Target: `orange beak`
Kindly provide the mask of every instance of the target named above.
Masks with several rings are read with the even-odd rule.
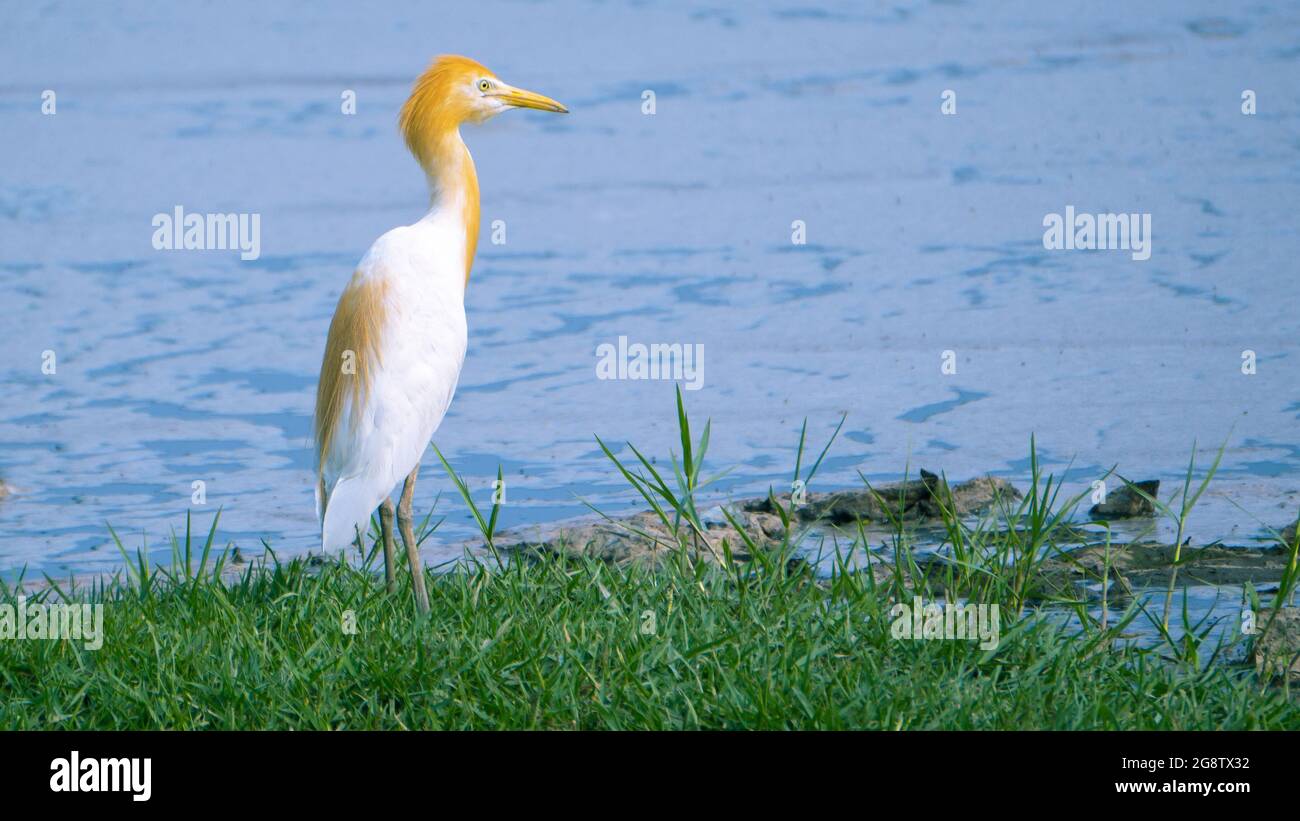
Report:
[[[558,113],[568,113],[568,108],[555,100],[535,92],[507,86],[496,94],[508,105],[520,108],[525,108]]]

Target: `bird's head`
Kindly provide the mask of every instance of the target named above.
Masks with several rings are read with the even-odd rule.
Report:
[[[436,58],[430,66],[417,80],[400,116],[400,126],[410,150],[421,160],[434,142],[456,131],[462,123],[480,123],[510,108],[526,108],[567,114],[568,108],[551,98],[507,84],[485,67],[470,58],[454,55],[443,55]]]

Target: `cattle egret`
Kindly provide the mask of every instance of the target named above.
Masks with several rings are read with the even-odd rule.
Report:
[[[382,235],[363,257],[339,299],[329,330],[317,390],[314,426],[318,472],[316,494],[323,552],[341,551],[367,531],[372,510],[379,509],[388,590],[395,590],[394,514],[405,546],[418,608],[426,613],[428,601],[412,523],[412,497],[422,455],[452,401],[468,344],[464,296],[479,236],[479,190],[473,160],[459,132],[463,122],[480,123],[507,109],[520,107],[567,114],[566,107],[548,97],[508,85],[479,63],[462,56],[441,56],[419,77],[400,113],[399,125],[407,146],[426,174],[432,202],[427,214],[412,225],[396,228]],[[405,481],[396,507],[391,497],[398,481]]]

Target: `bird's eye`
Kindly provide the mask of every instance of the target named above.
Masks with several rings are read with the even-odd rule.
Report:
[[[491,83],[486,79],[481,79],[478,84],[478,87],[481,92],[487,92],[491,86]]]

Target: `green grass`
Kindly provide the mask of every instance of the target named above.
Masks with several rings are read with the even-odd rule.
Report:
[[[501,561],[494,537],[498,510],[483,515],[445,458],[444,465],[482,532],[492,563],[469,562],[452,572],[428,574],[431,613],[416,615],[407,574],[398,593],[390,595],[372,563],[311,565],[301,560],[247,567],[232,577],[228,550],[214,550],[218,514],[201,544],[189,527],[173,540],[170,566],[152,567],[138,550],[127,577],[72,591],[51,584],[28,601],[84,600],[104,604],[104,646],[90,651],[77,641],[0,640],[0,728],[542,728],[621,729],[747,728],[904,729],[935,728],[1203,729],[1300,728],[1300,705],[1287,687],[1260,680],[1250,668],[1205,652],[1214,625],[1184,620],[1177,638],[1135,600],[1122,611],[1097,618],[1085,603],[1046,599],[1035,586],[1035,574],[1079,499],[1059,499],[1060,482],[1041,475],[1031,442],[1032,481],[1024,499],[972,524],[944,515],[952,560],[925,597],[942,602],[946,590],[1002,609],[1001,642],[987,651],[974,642],[901,640],[891,637],[892,602],[910,601],[917,557],[903,522],[896,522],[890,574],[857,573],[842,554],[830,578],[817,578],[807,564],[788,561],[798,546],[792,511],[770,496],[787,527],[782,545],[761,549],[738,528],[719,556],[701,556],[705,530],[694,497],[713,480],[701,479],[710,426],[695,444],[678,395],[681,448],[662,473],[634,447],[635,463],[624,464],[601,442],[616,468],[679,540],[678,559],[653,570],[553,556]],[[1142,648],[1122,638],[1138,619],[1148,620],[1166,643]],[[810,482],[822,457],[802,477],[803,435],[793,478]],[[0,586],[0,604],[15,604],[17,590]],[[734,562],[732,550],[743,546],[754,560]],[[1075,616],[1074,628],[1041,612]],[[1295,588],[1290,574],[1278,602]]]
[[[106,603],[104,647],[94,652],[66,640],[0,642],[0,727],[13,728],[1294,728],[1300,725],[1300,708],[1278,688],[1262,688],[1248,670],[1219,665],[1193,670],[1146,651],[1113,648],[1033,619],[1004,627],[1002,643],[990,654],[967,642],[894,640],[882,598],[860,577],[848,575],[820,585],[806,573],[761,565],[738,575],[712,568],[615,571],[600,564],[551,558],[430,577],[430,616],[416,617],[409,595],[387,596],[381,576],[345,565],[328,565],[315,574],[299,560],[229,583],[202,581],[141,590],[114,586],[92,595]],[[355,614],[356,634],[344,630],[345,611]]]

